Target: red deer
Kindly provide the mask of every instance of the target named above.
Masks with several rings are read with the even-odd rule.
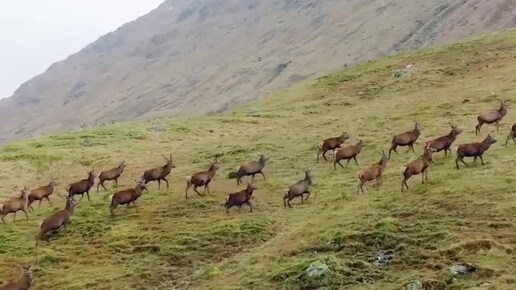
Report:
[[[393,150],[397,155],[398,153],[396,149],[399,146],[407,146],[409,147],[407,151],[408,153],[411,149],[414,153],[415,152],[413,146],[419,137],[421,132],[421,128],[418,122],[414,121],[415,122],[415,126],[413,130],[393,136],[392,140],[391,141],[391,147],[389,150],[389,156],[390,158],[391,154]]]
[[[24,212],[26,216],[26,220],[28,220],[29,219],[27,211],[28,192],[28,188],[24,186],[24,188],[21,192],[21,193],[20,197],[14,197],[6,201],[2,204],[0,206],[0,217],[3,223],[5,224],[5,222],[4,218],[7,214],[12,213],[13,213],[13,221],[14,223],[16,217],[16,213],[19,211],[23,211]]]
[[[127,209],[131,203],[135,206],[137,200],[142,194],[144,190],[148,190],[145,183],[145,181],[142,177],[139,181],[136,181],[136,187],[119,191],[118,191],[110,195],[110,210],[112,217],[114,214],[114,209],[119,205],[127,205]]]
[[[426,142],[425,146],[429,145],[437,151],[434,152],[439,152],[443,150],[444,150],[445,154],[445,157],[447,157],[448,150],[451,153],[450,147],[456,139],[458,135],[462,133],[463,130],[459,129],[458,127],[453,125],[450,122],[451,130],[447,135],[439,137],[433,140]]]
[[[81,195],[81,201],[84,196],[84,193],[88,194],[87,195],[88,201],[90,201],[89,190],[93,187],[95,178],[94,169],[94,167],[92,170],[88,171],[88,177],[79,181],[70,184],[67,189],[68,191],[68,196],[72,197],[75,195]]]
[[[265,180],[266,178],[262,170],[263,170],[269,158],[267,158],[262,154],[261,154],[258,161],[253,161],[246,164],[242,165],[237,168],[236,172],[232,172],[228,174],[228,178],[236,178],[237,184],[238,185],[242,184],[241,178],[245,176],[249,176],[250,174],[252,177],[253,182],[256,174],[261,174]]]
[[[507,113],[507,109],[509,105],[507,101],[500,101],[500,107],[496,110],[494,110],[486,111],[477,116],[477,119],[478,123],[475,128],[475,133],[476,135],[480,135],[480,129],[484,123],[489,124],[495,123],[498,132],[499,127],[499,123],[504,117]]]
[[[342,147],[341,146],[345,141],[351,137],[348,133],[344,132],[339,136],[326,139],[319,143],[317,157],[317,163],[319,162],[319,158],[322,152],[322,156],[327,162],[327,159],[325,155],[327,151],[332,150],[334,153],[335,149]]]
[[[357,176],[359,183],[357,187],[357,195],[361,190],[364,194],[363,186],[366,182],[371,181],[375,181],[377,187],[381,184],[381,180],[382,174],[386,167],[389,159],[383,149],[382,150],[381,157],[380,161],[373,165],[364,169],[358,171]]]
[[[188,191],[193,185],[193,189],[199,196],[203,196],[197,191],[197,187],[204,186],[204,192],[207,190],[209,194],[209,184],[213,179],[216,173],[219,168],[217,164],[217,158],[215,161],[211,163],[207,171],[198,172],[190,176],[185,177],[186,181],[185,198],[188,199]]]
[[[225,207],[226,213],[229,213],[229,209],[234,206],[238,206],[240,211],[243,204],[247,204],[249,207],[251,213],[252,211],[252,204],[250,200],[254,191],[257,190],[257,187],[250,183],[248,183],[247,188],[238,192],[232,193],[227,196],[226,201],[224,205]]]
[[[0,285],[0,290],[27,290],[31,287],[33,282],[33,278],[32,265],[28,265],[30,266],[22,267],[22,274],[20,278],[16,279],[12,279],[5,284],[1,286]]]
[[[309,169],[305,169],[305,178],[292,185],[287,189],[287,193],[283,196],[284,207],[288,206],[290,209],[291,207],[290,201],[294,199],[296,197],[301,197],[301,201],[303,204],[305,200],[308,200],[310,193],[309,189],[312,183],[312,177],[311,173]],[[304,194],[307,194],[306,198],[304,198]]]
[[[163,157],[166,161],[166,164],[164,166],[151,169],[147,170],[143,173],[143,177],[145,181],[145,185],[146,184],[151,181],[157,181],[158,183],[158,191],[160,188],[160,184],[161,180],[165,181],[167,185],[167,188],[169,188],[169,183],[167,179],[166,178],[170,173],[173,168],[175,168],[175,164],[174,166],[171,154],[169,159],[167,157],[163,155]]]
[[[28,196],[28,204],[27,204],[29,211],[33,211],[32,203],[36,201],[39,201],[38,208],[40,207],[43,200],[45,199],[47,200],[49,205],[51,205],[51,202],[49,198],[54,192],[55,187],[57,184],[55,180],[51,178],[48,184],[49,185],[42,186],[31,191],[29,195]]]
[[[40,224],[40,230],[37,239],[36,246],[38,245],[40,240],[47,240],[47,234],[58,230],[63,227],[66,231],[66,227],[70,219],[74,212],[74,209],[81,200],[75,202],[72,195],[65,198],[59,194],[58,195],[66,201],[64,209],[59,210],[53,214],[43,220]]]
[[[424,184],[428,177],[428,170],[427,170],[429,166],[432,161],[432,154],[437,150],[428,144],[427,144],[422,155],[417,159],[413,161],[402,167],[402,171],[403,179],[401,185],[401,191],[403,192],[405,186],[408,191],[409,189],[408,185],[407,180],[414,175],[422,174],[422,183]]]
[[[364,144],[362,140],[357,140],[357,143],[353,145],[349,145],[334,151],[334,159],[334,171],[336,168],[336,164],[338,164],[343,168],[345,167],[339,162],[342,160],[347,160],[346,167],[348,166],[351,159],[355,161],[356,165],[358,165],[358,163],[356,159],[356,157],[361,151],[364,146]]]
[[[465,157],[474,157],[474,164],[477,160],[477,158],[480,158],[482,165],[486,165],[485,164],[482,157],[483,153],[488,150],[492,144],[498,142],[489,134],[482,142],[476,142],[472,143],[462,144],[457,148],[456,168],[459,169],[459,161],[468,166],[463,159]]]
[[[106,187],[104,186],[104,182],[114,180],[115,186],[116,189],[118,186],[118,179],[123,172],[126,165],[124,161],[122,161],[119,166],[106,171],[101,172],[98,177],[99,181],[97,185],[97,193],[99,190],[99,186],[101,186],[107,191]]]
[[[509,135],[507,136],[505,145],[507,146],[510,139],[512,139],[515,144],[516,144],[516,123],[512,125]]]

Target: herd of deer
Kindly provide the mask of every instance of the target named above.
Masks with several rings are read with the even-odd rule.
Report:
[[[67,187],[68,195],[65,197],[60,194],[57,195],[65,200],[65,208],[57,211],[43,220],[40,224],[39,234],[37,236],[36,247],[40,240],[47,240],[50,233],[66,227],[78,203],[83,199],[85,193],[90,201],[89,192],[94,185],[96,176],[93,169],[88,171],[88,175],[85,179],[72,183]],[[407,152],[414,151],[414,145],[420,136],[421,130],[420,124],[416,122],[413,130],[393,136],[388,154],[383,150],[378,153],[382,156],[377,163],[358,171],[357,176],[358,182],[357,193],[364,193],[363,186],[368,182],[375,182],[375,186],[380,186],[382,175],[393,152],[397,153],[397,147],[408,147]],[[427,180],[427,172],[432,159],[432,154],[444,150],[446,158],[451,152],[450,148],[462,130],[450,123],[452,129],[448,134],[426,142],[422,155],[402,168],[401,192],[409,188],[407,183],[408,179],[415,175],[422,174],[422,184]],[[157,181],[159,190],[163,180],[169,188],[167,177],[175,166],[171,156],[163,156],[166,161],[165,165],[144,171],[139,180],[134,180],[136,185],[132,188],[117,191],[110,195],[109,202],[110,213],[114,216],[114,210],[118,205],[136,206],[136,202],[147,188],[147,184],[152,181]],[[228,174],[228,178],[235,178],[238,185],[242,184],[242,177],[251,176],[252,180],[245,189],[228,195],[224,204],[226,214],[232,206],[248,205],[251,213],[252,209],[251,200],[253,193],[257,188],[252,182],[258,173],[266,180],[263,170],[268,159],[262,153],[257,161],[253,161],[239,166],[237,170]],[[50,196],[54,193],[57,182],[52,178],[48,184],[35,189],[29,192],[29,188],[23,188],[19,197],[13,197],[0,205],[0,218],[5,225],[4,217],[11,212],[15,221],[17,211],[23,211],[28,220],[28,212],[34,211],[33,202],[38,201],[38,208],[44,199],[51,205]],[[318,145],[317,163],[321,154],[326,161],[326,153],[331,150],[333,154],[333,166],[335,170],[337,164],[344,168],[340,161],[347,160],[346,168],[352,158],[357,166],[357,158],[365,144],[361,139],[354,144],[343,146],[346,140],[352,137],[348,134],[343,132],[340,136],[326,139]],[[216,157],[207,170],[199,172],[185,178],[186,182],[185,198],[188,199],[188,191],[192,188],[199,196],[203,196],[204,192],[209,191],[209,185],[219,168]],[[484,165],[483,154],[497,141],[489,134],[483,141],[458,145],[455,166],[459,170],[459,161],[467,165],[463,159],[467,157],[473,157],[475,163],[478,157]],[[305,178],[289,186],[283,198],[284,207],[291,207],[290,201],[299,196],[302,203],[309,198],[312,181],[311,169],[305,169]],[[500,122],[507,113],[508,103],[502,100],[500,106],[497,110],[484,112],[477,117],[478,123],[475,129],[476,136],[480,134],[480,129],[483,124],[495,124],[498,132]],[[10,289],[14,290],[29,289],[33,279],[32,268],[28,266],[23,268],[21,278],[12,280],[0,287],[0,290]],[[118,185],[118,181],[126,166],[125,162],[121,162],[119,166],[98,174],[97,193],[100,187],[107,191],[104,182],[109,181],[114,181],[115,189]],[[516,144],[516,124],[513,124],[506,140],[506,145],[512,139]],[[204,187],[203,195],[198,191],[197,187]],[[74,200],[75,195],[81,195],[79,201]]]

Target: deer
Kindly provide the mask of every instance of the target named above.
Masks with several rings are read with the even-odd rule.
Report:
[[[106,187],[104,186],[104,182],[114,180],[114,187],[117,188],[118,186],[118,179],[121,175],[123,173],[124,169],[126,166],[125,161],[122,161],[119,165],[118,167],[113,168],[106,171],[102,171],[99,175],[98,177],[99,181],[97,185],[97,192],[99,192],[99,187],[101,186],[107,191]]]
[[[49,198],[54,192],[55,188],[56,185],[57,187],[57,182],[52,178],[51,178],[48,184],[44,186],[39,187],[33,190],[29,193],[28,198],[27,205],[30,212],[33,212],[32,202],[39,201],[38,208],[40,207],[43,200],[45,199],[47,200],[49,205],[51,205],[52,204]]]
[[[135,180],[136,184],[136,187],[118,191],[110,195],[109,199],[110,201],[110,207],[109,205],[111,216],[114,216],[114,209],[119,205],[126,205],[128,209],[131,202],[135,208],[136,206],[136,202],[142,194],[144,190],[148,190],[143,177],[141,177],[140,180]]]
[[[3,223],[6,224],[4,218],[7,214],[12,213],[13,213],[13,222],[15,222],[16,214],[19,210],[24,212],[26,216],[26,220],[28,220],[29,219],[27,211],[27,202],[28,198],[27,197],[29,188],[25,187],[21,190],[21,194],[19,197],[15,197],[11,198],[0,205],[0,217]]]
[[[451,127],[451,131],[448,134],[434,139],[425,143],[425,148],[428,144],[429,145],[436,150],[435,153],[442,151],[443,149],[445,153],[445,157],[447,157],[448,150],[449,151],[451,156],[451,152],[450,147],[456,139],[458,135],[462,133],[464,131],[455,126],[450,122],[449,123]]]
[[[327,159],[325,155],[327,151],[332,150],[334,153],[337,148],[341,148],[341,145],[347,140],[352,137],[348,134],[349,133],[344,132],[340,135],[341,136],[328,138],[319,143],[318,147],[317,158],[317,163],[319,162],[319,158],[322,152],[322,155],[323,159],[327,161]]]
[[[21,277],[17,279],[13,279],[9,280],[6,284],[0,286],[0,290],[28,290],[31,288],[33,281],[34,277],[33,276],[32,265],[28,265],[30,266],[25,266],[21,267],[22,273]]]
[[[456,169],[459,169],[459,161],[460,161],[467,166],[469,165],[463,161],[464,157],[474,157],[474,164],[479,157],[482,165],[485,165],[482,155],[489,149],[491,145],[498,141],[492,137],[489,133],[488,135],[483,141],[479,142],[470,143],[458,145],[460,146],[457,149],[457,157],[455,162],[456,164]]]
[[[169,183],[167,179],[166,178],[170,173],[172,169],[176,167],[173,162],[171,153],[169,158],[168,158],[164,155],[162,155],[165,160],[166,160],[166,164],[161,167],[154,168],[150,169],[144,171],[143,176],[144,181],[145,179],[145,184],[147,184],[151,181],[157,181],[158,183],[158,189],[159,191],[160,187],[161,180],[165,181],[167,185],[167,188],[169,188]]]
[[[510,139],[512,139],[515,144],[516,144],[516,123],[512,125],[510,132],[507,137],[506,140],[505,146],[507,146]]]
[[[190,176],[185,176],[186,184],[185,195],[185,199],[188,199],[188,191],[193,185],[193,190],[200,196],[202,196],[196,187],[204,186],[204,192],[208,191],[210,194],[209,187],[210,183],[213,179],[216,173],[219,168],[217,158],[215,161],[210,163],[208,170],[196,173]]]
[[[401,191],[403,192],[405,186],[408,191],[409,189],[408,185],[407,180],[414,175],[422,174],[422,183],[423,185],[428,178],[428,168],[432,161],[432,154],[437,150],[434,148],[430,146],[432,145],[427,144],[422,155],[418,158],[402,167],[401,174],[402,172],[403,178],[401,184]]]
[[[65,208],[57,211],[53,214],[44,219],[40,224],[40,229],[39,233],[36,238],[36,248],[38,245],[40,240],[48,240],[48,233],[56,231],[62,228],[66,231],[66,227],[70,219],[74,212],[75,207],[80,203],[81,199],[76,202],[72,196],[63,197],[62,195],[58,194],[59,197],[65,200]]]
[[[287,191],[283,198],[284,207],[291,207],[290,201],[297,197],[301,197],[301,204],[310,197],[310,187],[312,183],[312,176],[309,168],[305,169],[305,178],[295,183],[288,187]],[[306,198],[304,198],[304,194],[307,194]]]
[[[238,192],[228,194],[224,205],[226,213],[229,214],[229,209],[234,206],[238,206],[240,211],[243,204],[247,204],[251,213],[253,211],[252,204],[250,200],[252,197],[254,191],[258,188],[255,186],[250,182],[248,182],[247,188]]]
[[[476,135],[480,135],[480,129],[484,123],[487,124],[491,124],[495,123],[498,132],[499,128],[499,123],[504,117],[507,113],[507,108],[508,110],[509,105],[507,100],[502,101],[501,99],[500,101],[500,107],[496,110],[492,110],[486,111],[478,115],[477,118],[478,123],[475,128],[475,133]]]
[[[357,172],[357,178],[359,182],[357,188],[357,194],[361,192],[364,193],[363,186],[366,182],[371,181],[375,181],[377,188],[381,183],[382,173],[383,173],[387,165],[389,158],[386,154],[382,148],[381,156],[382,154],[381,160],[376,163],[366,168],[362,169]]]
[[[84,196],[84,193],[88,194],[87,195],[88,201],[90,201],[89,190],[93,187],[95,178],[94,169],[93,167],[92,170],[88,171],[88,177],[79,181],[69,184],[68,189],[67,187],[68,195],[68,196],[81,195],[81,201]]]
[[[245,176],[249,176],[250,174],[252,177],[253,182],[256,174],[260,174],[263,176],[264,180],[266,180],[265,173],[264,175],[263,170],[269,158],[267,158],[262,154],[260,154],[259,159],[258,161],[253,161],[243,165],[237,167],[236,171],[228,174],[228,178],[236,178],[237,184],[238,185],[242,184],[241,178]]]
[[[345,167],[339,162],[342,160],[347,160],[346,164],[346,168],[352,158],[355,162],[357,166],[358,164],[356,157],[361,151],[362,149],[365,145],[363,141],[358,139],[356,144],[346,146],[337,150],[333,151],[333,161],[334,171],[336,168],[336,164],[338,164],[343,168]]]
[[[393,136],[392,140],[391,141],[391,147],[389,150],[389,156],[390,158],[391,154],[393,150],[397,155],[398,153],[396,149],[399,146],[407,146],[409,147],[407,151],[408,153],[411,149],[414,153],[415,152],[413,146],[419,137],[421,132],[421,128],[420,124],[416,121],[414,121],[415,125],[413,130],[409,131]]]

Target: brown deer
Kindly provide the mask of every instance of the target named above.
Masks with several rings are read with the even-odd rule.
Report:
[[[33,276],[32,265],[28,265],[30,266],[26,266],[22,267],[22,273],[21,277],[17,279],[13,279],[9,280],[6,284],[0,286],[0,290],[28,290],[31,288],[33,281]]]
[[[36,246],[38,246],[40,240],[48,240],[47,234],[58,230],[62,227],[65,231],[68,223],[70,219],[74,212],[74,209],[81,200],[75,202],[72,195],[65,198],[59,194],[57,195],[66,201],[64,209],[59,210],[53,214],[43,220],[40,224],[40,229],[39,233],[37,237]]]
[[[496,143],[498,141],[491,137],[490,133],[488,136],[481,142],[476,142],[472,143],[462,144],[457,148],[456,168],[459,169],[459,161],[460,161],[467,166],[469,165],[464,162],[464,157],[474,157],[474,163],[476,163],[478,157],[480,158],[482,165],[486,165],[485,164],[482,157],[483,153],[488,150],[492,144]]]
[[[327,151],[332,150],[334,153],[335,149],[340,148],[343,143],[348,139],[352,137],[348,134],[349,133],[343,132],[340,136],[336,137],[328,138],[319,143],[317,155],[317,164],[319,161],[320,154],[327,162],[327,159],[325,155]]]
[[[144,181],[145,179],[145,184],[149,183],[151,181],[157,181],[158,183],[158,191],[160,188],[160,184],[161,180],[165,181],[167,185],[167,188],[169,188],[169,183],[167,179],[166,178],[170,173],[172,169],[176,167],[173,162],[171,153],[169,158],[165,157],[167,156],[162,155],[165,160],[166,160],[166,164],[164,166],[151,169],[144,171],[143,175]]]
[[[253,185],[253,184],[249,182],[246,189],[242,190],[238,192],[232,193],[227,196],[226,201],[224,205],[225,207],[226,213],[229,213],[229,209],[234,206],[238,206],[240,211],[243,204],[247,204],[249,207],[250,212],[252,212],[252,204],[250,201],[254,191],[257,190],[257,187]]]
[[[12,213],[13,213],[13,221],[14,223],[16,217],[16,213],[19,211],[23,211],[24,212],[26,216],[26,220],[28,220],[29,219],[27,211],[27,205],[28,197],[27,199],[28,192],[28,188],[24,186],[24,189],[22,189],[20,197],[15,197],[11,198],[0,205],[0,217],[3,223],[6,224],[4,218],[7,214]]]
[[[509,105],[507,100],[504,101],[500,101],[500,107],[496,110],[492,110],[486,111],[477,116],[477,119],[478,123],[475,128],[475,133],[476,135],[480,135],[480,129],[484,123],[489,124],[495,123],[498,132],[499,128],[499,123],[504,117],[507,113],[507,108],[508,110]]]
[[[84,196],[84,193],[88,194],[87,195],[88,201],[90,201],[89,190],[93,187],[95,178],[94,168],[91,169],[93,170],[88,171],[88,177],[79,181],[69,184],[68,189],[67,187],[68,195],[68,196],[72,197],[75,195],[81,195],[81,201]]]
[[[403,179],[401,185],[401,191],[403,192],[405,186],[408,191],[409,189],[408,185],[407,180],[414,175],[422,174],[422,183],[424,184],[428,177],[428,170],[427,170],[429,166],[432,161],[432,154],[437,150],[428,144],[427,144],[424,150],[424,152],[420,157],[413,161],[402,167],[402,171]]]
[[[49,185],[42,186],[32,190],[28,196],[28,201],[27,205],[30,212],[34,211],[33,210],[32,203],[36,201],[39,201],[38,208],[40,207],[43,200],[45,199],[47,200],[49,205],[51,205],[52,204],[49,198],[54,192],[55,188],[57,185],[56,181],[52,178],[51,178],[48,184]]]
[[[425,146],[429,145],[437,151],[434,152],[439,152],[443,150],[444,150],[445,154],[445,157],[447,157],[448,150],[451,153],[450,147],[456,139],[458,135],[462,133],[463,130],[462,130],[450,123],[449,123],[451,127],[451,131],[448,134],[426,142]]]
[[[393,150],[397,155],[398,153],[396,149],[399,146],[407,146],[409,147],[407,151],[408,153],[411,149],[414,153],[415,152],[413,146],[419,137],[421,132],[421,127],[418,122],[414,121],[415,125],[414,129],[410,131],[406,132],[393,136],[392,140],[391,141],[391,147],[389,150],[389,156],[390,158],[391,154]]]
[[[382,155],[380,161],[373,165],[358,171],[357,176],[359,182],[357,188],[357,194],[361,192],[364,193],[363,186],[366,182],[371,181],[375,181],[377,188],[381,183],[382,173],[383,173],[387,165],[389,158],[382,148],[381,156]]]
[[[310,191],[309,189],[312,183],[312,176],[310,170],[307,168],[305,171],[305,178],[295,183],[288,188],[286,193],[283,197],[284,207],[288,206],[290,209],[291,207],[290,201],[296,197],[301,197],[301,201],[302,203],[310,197]],[[306,198],[304,198],[304,194],[307,194]]]
[[[116,189],[118,186],[118,179],[121,175],[123,173],[124,169],[126,166],[125,161],[122,161],[119,166],[106,171],[101,172],[98,177],[99,181],[97,185],[97,192],[99,192],[99,186],[101,186],[107,191],[106,187],[104,186],[104,182],[114,180],[114,185]]]
[[[204,192],[207,190],[209,194],[209,184],[213,179],[216,173],[219,168],[217,159],[211,163],[207,171],[198,172],[190,176],[185,177],[186,181],[185,198],[188,199],[188,191],[193,185],[193,189],[199,196],[203,196],[197,191],[197,187],[204,186]]]
[[[352,158],[355,162],[357,166],[358,164],[356,157],[361,151],[362,149],[365,145],[362,140],[357,140],[357,144],[351,145],[346,146],[334,151],[333,156],[334,162],[333,160],[334,171],[336,168],[336,164],[338,164],[343,168],[345,167],[339,162],[342,160],[347,160],[346,164],[346,168]]]
[[[506,140],[505,146],[507,146],[510,139],[512,139],[515,144],[516,144],[516,123],[512,125],[510,132],[507,137]]]
[[[110,195],[110,212],[113,217],[114,215],[114,209],[119,205],[123,205],[125,204],[128,209],[131,202],[136,208],[136,203],[137,199],[141,196],[144,190],[148,191],[147,187],[143,178],[136,182],[136,187],[118,191]]]
[[[242,184],[241,178],[245,176],[249,176],[250,174],[252,177],[253,182],[256,174],[260,174],[262,175],[264,179],[266,179],[265,175],[263,172],[263,170],[269,158],[267,158],[262,154],[260,154],[259,159],[258,161],[253,161],[246,164],[242,165],[237,168],[236,172],[232,172],[228,174],[228,178],[236,178],[237,184],[238,185]]]

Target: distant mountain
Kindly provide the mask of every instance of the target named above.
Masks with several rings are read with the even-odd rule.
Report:
[[[256,99],[296,82],[338,69],[344,66],[395,52],[456,40],[463,37],[516,26],[516,4],[510,0],[284,0],[267,1],[253,0],[178,0],[166,1],[153,11],[101,37],[77,53],[50,66],[47,71],[22,84],[12,97],[0,101],[0,139],[5,140],[16,139],[44,132],[77,128],[83,124],[153,118],[163,116],[193,116],[223,111]]]

